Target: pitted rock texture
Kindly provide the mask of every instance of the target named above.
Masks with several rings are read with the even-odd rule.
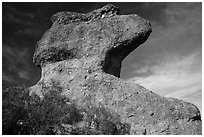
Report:
[[[51,87],[53,82],[58,84],[62,89],[61,95],[65,96],[74,101],[77,106],[91,112],[91,108],[102,108],[114,116],[119,117],[121,122],[129,126],[124,134],[165,134],[201,134],[202,130],[200,113],[198,109],[195,105],[176,99],[162,97],[152,92],[137,84],[128,83],[120,79],[121,61],[131,52],[146,41],[151,32],[151,26],[149,22],[135,14],[131,15],[118,15],[119,9],[112,5],[107,5],[102,8],[86,14],[81,13],[63,12],[58,13],[52,16],[53,25],[44,35],[37,45],[33,60],[36,65],[42,67],[42,75],[40,81],[34,86],[30,88],[30,95],[35,94],[39,95],[42,99],[45,91],[42,89]],[[115,126],[113,121],[114,130],[120,130]],[[113,131],[106,134],[113,134],[118,132]],[[95,128],[101,123],[95,123]],[[95,115],[96,120],[98,115]]]
[[[92,66],[91,71],[98,71],[102,70],[105,72],[119,77],[120,73],[121,63],[124,58],[132,51],[146,40],[151,32],[151,28],[150,23],[146,20],[136,15],[117,15],[119,9],[112,5],[108,5],[100,9],[92,12],[88,14],[72,13],[68,12],[61,12],[56,14],[52,16],[53,24],[51,28],[45,33],[42,39],[38,42],[36,51],[33,59],[35,64],[43,67],[47,64],[56,62],[64,60],[71,60],[75,59],[86,60],[94,60],[94,63],[88,63]]]

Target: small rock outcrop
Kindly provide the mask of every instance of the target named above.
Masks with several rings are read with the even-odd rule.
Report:
[[[37,44],[36,50],[33,59],[34,63],[42,68],[41,80],[34,86],[30,88],[30,96],[34,94],[39,96],[43,99],[45,92],[44,88],[48,89],[55,83],[62,89],[61,96],[65,96],[74,102],[78,108],[83,109],[91,113],[96,108],[103,110],[110,115],[106,117],[110,121],[104,125],[100,122],[96,121],[101,116],[97,113],[93,115],[93,122],[86,123],[86,115],[84,115],[80,122],[74,124],[82,127],[89,124],[93,128],[101,128],[105,130],[104,134],[128,134],[132,135],[161,134],[201,134],[202,130],[200,113],[197,107],[193,104],[176,99],[162,97],[152,92],[137,84],[132,83],[128,83],[120,79],[121,62],[127,55],[147,40],[151,32],[151,25],[146,19],[142,18],[135,14],[129,15],[118,15],[119,9],[113,5],[107,5],[99,9],[86,14],[69,12],[60,12],[52,16],[53,25],[43,36],[41,40]]]

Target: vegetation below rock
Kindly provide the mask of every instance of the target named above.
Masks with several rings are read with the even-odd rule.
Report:
[[[110,113],[103,107],[99,108],[89,106],[90,109],[88,110],[84,108],[78,108],[75,103],[71,101],[66,97],[60,95],[61,91],[61,87],[54,86],[46,92],[43,99],[40,99],[37,95],[29,96],[29,91],[23,86],[19,86],[6,89],[3,93],[3,108],[2,106],[3,121],[2,126],[4,135],[18,135],[22,134],[26,135],[31,134],[44,134],[48,135],[63,134],[70,134],[74,135],[81,134],[85,135],[86,134],[128,134],[130,128],[129,124],[121,123],[117,116],[115,116]]]

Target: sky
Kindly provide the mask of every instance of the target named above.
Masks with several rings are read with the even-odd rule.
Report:
[[[146,88],[162,96],[178,98],[195,104],[202,111],[202,3],[166,3],[157,2],[151,3],[128,3],[122,2],[124,3],[111,3],[120,8],[120,14],[136,14],[149,20],[152,26],[152,33],[147,41],[125,58],[122,64],[121,74],[121,78],[127,81],[134,82],[140,84]],[[3,3],[2,6],[2,80],[3,88],[13,85],[24,84],[27,86],[31,86],[36,84],[40,78],[41,70],[33,64],[32,59],[37,41],[39,41],[44,32],[51,27],[52,23],[50,19],[51,15],[61,11],[68,11],[86,13],[103,6],[107,4],[102,2],[94,3],[69,3],[24,3]]]

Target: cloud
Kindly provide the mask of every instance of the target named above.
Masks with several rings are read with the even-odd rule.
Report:
[[[201,29],[202,25],[201,14],[201,5],[197,5],[196,7],[194,3],[187,4],[183,3],[172,3],[167,6],[166,10],[163,11],[168,23],[165,25],[161,25],[156,22],[152,22],[153,26],[153,32],[150,37],[143,45],[138,48],[123,61],[122,76],[125,79],[138,76],[138,75],[146,77],[153,74],[151,70],[152,67],[161,65],[161,63],[166,62],[171,62],[172,60],[176,60],[177,57],[181,58],[185,58],[190,56],[194,52],[201,51],[202,47],[202,33]],[[201,52],[197,58],[196,63],[194,69],[201,68]],[[142,71],[144,73],[140,73],[138,70]],[[190,5],[192,5],[191,7],[190,9]],[[171,11],[171,13],[168,12]]]
[[[21,11],[17,10],[12,6],[8,3],[4,3],[3,6],[3,22],[11,23],[15,23],[17,24],[29,26],[34,25],[33,21],[32,23],[33,19],[32,21],[33,17],[31,15],[33,14],[29,13],[31,14],[26,14],[23,12],[19,12]]]
[[[153,32],[147,42],[134,51],[123,63],[122,74],[123,78],[129,81],[133,81],[161,95],[162,96],[179,98],[192,103],[196,104],[201,111],[202,101],[202,65],[202,11],[201,13],[202,7],[201,3],[167,3],[166,9],[162,10],[164,18],[167,20],[163,23],[158,23],[158,20],[153,20],[152,23],[153,28]],[[197,96],[191,96],[195,94]]]
[[[132,81],[134,81],[158,93],[163,96],[167,96],[169,93],[169,95],[177,91],[181,91],[181,89],[187,89],[190,87],[196,87],[201,88],[201,82],[202,78],[201,71],[195,71],[194,67],[197,63],[197,59],[199,58],[201,53],[198,51],[186,58],[176,57],[170,61],[163,62],[158,66],[153,66],[152,68],[148,68],[152,71],[153,74],[149,76],[145,77],[134,77],[127,80]],[[195,70],[199,70],[199,68]]]
[[[182,99],[185,101],[189,101],[199,106],[200,110],[201,108],[201,104],[202,96],[198,96],[194,97],[191,95],[198,94],[202,95],[202,74],[201,70],[198,70],[201,68],[196,68],[196,72],[194,66],[196,66],[198,58],[201,57],[198,55],[202,53],[196,52],[195,53],[185,58],[175,57],[175,59],[170,61],[172,62],[170,63],[166,62],[161,63],[161,65],[152,67],[151,70],[154,74],[146,77],[136,77],[128,79],[128,81],[134,82],[140,84],[148,89],[157,93],[162,96],[168,97],[172,97]]]
[[[19,72],[18,70],[18,75],[21,79],[22,78],[26,80],[29,80],[29,73],[28,72],[24,70],[20,70]]]
[[[2,73],[2,80],[3,80],[10,83],[14,83],[15,82],[15,78],[13,78],[13,76],[8,74]]]
[[[7,62],[7,69],[10,71],[17,69],[17,65],[20,64],[24,66],[20,66],[22,67],[25,66],[23,67],[28,67],[28,63],[27,59],[29,54],[28,53],[28,49],[26,48],[24,49],[11,47],[5,44],[3,44],[2,52],[3,62]]]
[[[181,98],[184,100],[189,102],[193,102],[200,110],[202,114],[202,91],[201,90],[197,90],[199,91],[192,93],[194,94],[189,94]]]
[[[29,52],[27,48],[24,48],[22,49],[18,47],[16,48],[9,46],[3,43],[2,53],[3,63],[3,80],[10,82],[13,82],[18,81],[19,77],[20,79],[29,80],[29,73],[30,67],[28,63]]]
[[[40,30],[31,28],[27,28],[19,30],[16,32],[18,35],[23,35],[21,34],[25,35],[29,35],[35,37],[35,36],[39,36],[42,32]]]

